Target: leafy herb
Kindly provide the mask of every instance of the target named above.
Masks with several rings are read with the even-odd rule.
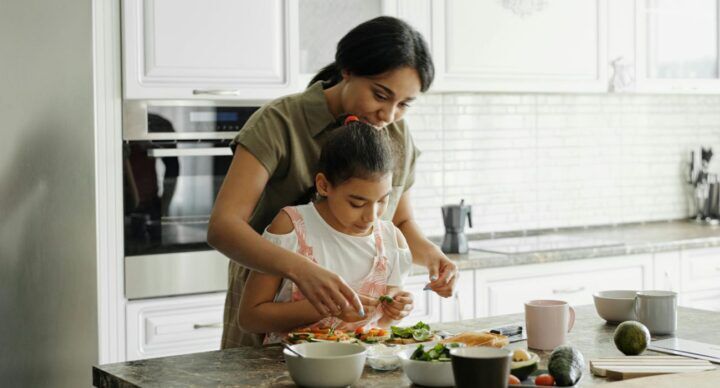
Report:
[[[394,301],[393,297],[392,297],[388,295],[383,295],[379,297],[379,301],[382,303],[384,302],[391,303]]]
[[[412,354],[410,358],[412,360],[426,361],[433,362],[446,362],[451,360],[450,353],[449,353],[451,348],[455,348],[461,346],[456,343],[451,343],[449,344],[438,344],[431,348],[427,351],[425,351],[424,347],[421,343]]]
[[[404,339],[414,338],[415,340],[422,341],[426,340],[432,337],[432,333],[430,330],[430,326],[422,322],[418,322],[416,325],[408,327],[391,326],[392,336],[395,338],[406,338]]]

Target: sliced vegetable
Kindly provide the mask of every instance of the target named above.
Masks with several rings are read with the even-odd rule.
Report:
[[[521,383],[520,379],[515,376],[511,374],[509,376],[509,384],[512,385],[520,385]]]
[[[430,331],[430,326],[422,322],[418,322],[416,325],[408,327],[391,326],[391,330],[393,338],[407,338],[405,339],[414,338],[417,340],[416,336],[423,338],[428,339],[432,337],[432,333]]]
[[[379,301],[382,303],[384,302],[391,303],[394,301],[393,297],[392,297],[388,295],[383,295],[379,297]]]
[[[456,343],[451,343],[449,344],[438,344],[426,351],[423,345],[419,345],[412,354],[410,358],[412,360],[435,362],[446,362],[451,361],[450,354],[450,349],[453,348],[459,347],[460,345]]]

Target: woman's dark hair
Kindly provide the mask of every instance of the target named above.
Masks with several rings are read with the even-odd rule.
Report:
[[[341,71],[345,70],[356,76],[373,76],[403,67],[410,67],[417,70],[421,83],[421,92],[428,90],[434,78],[434,67],[428,47],[422,35],[407,23],[397,18],[386,16],[381,16],[360,24],[347,33],[338,43],[335,56],[335,61],[322,69],[311,81],[310,85],[320,80],[328,82],[330,87],[342,81]]]
[[[319,161],[318,172],[323,173],[332,185],[338,185],[351,178],[369,179],[382,176],[394,170],[394,161],[391,141],[386,131],[378,130],[368,124],[358,121],[353,121],[332,131],[330,137],[322,148]]]

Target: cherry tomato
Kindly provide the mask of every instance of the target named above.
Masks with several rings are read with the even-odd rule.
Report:
[[[521,383],[521,381],[515,376],[511,374],[510,376],[509,374],[509,385],[520,385]]]
[[[535,379],[535,385],[544,386],[553,386],[555,383],[554,379],[551,375],[547,374],[540,374],[542,375],[538,375]]]
[[[360,335],[364,334],[364,330],[363,327],[359,327],[355,329],[355,333],[356,335]]]

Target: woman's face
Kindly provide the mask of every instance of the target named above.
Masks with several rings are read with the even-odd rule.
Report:
[[[344,113],[354,114],[364,121],[377,128],[381,128],[402,118],[412,102],[420,94],[421,84],[419,76],[416,70],[410,67],[403,67],[375,76],[356,76],[347,72],[343,72],[342,90],[340,94],[341,106]]]
[[[337,185],[332,185],[321,172],[316,178],[316,186],[319,194],[326,198],[321,203],[327,212],[323,214],[328,222],[337,230],[350,235],[363,236],[369,233],[374,223],[386,211],[392,187],[392,173],[387,173],[381,176],[367,179],[357,178],[351,178]]]

